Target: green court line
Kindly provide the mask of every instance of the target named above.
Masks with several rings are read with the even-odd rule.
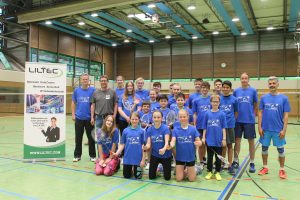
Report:
[[[128,197],[137,192],[141,190],[150,184],[152,183],[148,183],[146,184],[145,184],[142,186],[136,189],[124,196],[118,199],[121,200],[126,199]]]

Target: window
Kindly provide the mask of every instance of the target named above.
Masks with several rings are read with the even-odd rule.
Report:
[[[67,77],[73,77],[74,72],[73,71],[74,61],[74,57],[63,55],[59,55],[59,56],[58,62],[60,63],[67,64]]]
[[[83,73],[88,73],[88,71],[89,61],[87,60],[82,59],[78,58],[76,58],[75,65],[75,76],[79,76]]]
[[[39,62],[45,62],[56,63],[57,61],[57,54],[55,53],[50,52],[42,50],[39,50],[39,54],[38,59]]]
[[[38,54],[38,50],[34,48],[31,48],[31,52],[30,59],[31,62],[38,62],[38,61],[37,57],[38,58],[37,52]]]
[[[104,66],[103,64],[98,62],[93,62],[93,60],[90,64],[90,75],[95,77],[95,80],[99,80],[100,76],[104,74]]]

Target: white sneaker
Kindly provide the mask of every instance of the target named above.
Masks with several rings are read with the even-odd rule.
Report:
[[[90,161],[92,162],[96,162],[96,158],[94,157],[90,157]]]
[[[81,160],[81,158],[73,158],[73,162],[77,162]]]

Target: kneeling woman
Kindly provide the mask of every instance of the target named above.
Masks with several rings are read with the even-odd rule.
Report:
[[[130,126],[124,129],[118,150],[114,155],[114,156],[118,157],[125,147],[125,151],[123,161],[123,174],[124,178],[131,178],[133,172],[134,177],[138,179],[142,178],[142,172],[141,168],[143,168],[145,164],[145,154],[143,151],[144,137],[145,131],[140,127],[139,122],[139,117],[138,113],[134,112],[130,114]]]
[[[164,175],[165,180],[170,180],[171,176],[171,169],[172,153],[168,148],[168,144],[170,136],[170,131],[167,125],[163,124],[162,123],[162,115],[161,111],[157,110],[153,112],[153,121],[154,125],[147,129],[147,135],[146,133],[147,142],[146,147],[145,145],[144,150],[147,150],[151,149],[150,167],[149,170],[149,179],[155,179],[156,177],[156,173],[159,162],[163,165],[163,169]]]
[[[172,148],[176,145],[176,180],[181,181],[187,176],[190,181],[196,181],[195,158],[195,146],[201,146],[202,144],[199,137],[199,133],[195,127],[189,124],[189,115],[188,111],[181,109],[178,114],[180,125],[179,127],[174,129],[172,133],[171,148]],[[184,170],[186,166],[186,171]]]
[[[108,115],[104,120],[103,124],[101,129],[98,129],[97,133],[98,149],[99,155],[99,159],[97,159],[95,169],[95,174],[98,175],[102,175],[111,176],[117,171],[119,164],[120,161],[118,157],[114,157],[112,153],[116,151],[117,146],[119,139],[119,135],[118,130],[115,126],[115,121],[112,115]]]

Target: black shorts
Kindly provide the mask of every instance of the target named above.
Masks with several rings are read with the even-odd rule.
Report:
[[[176,165],[183,165],[188,167],[195,166],[195,161],[187,162],[180,161],[176,160]]]

